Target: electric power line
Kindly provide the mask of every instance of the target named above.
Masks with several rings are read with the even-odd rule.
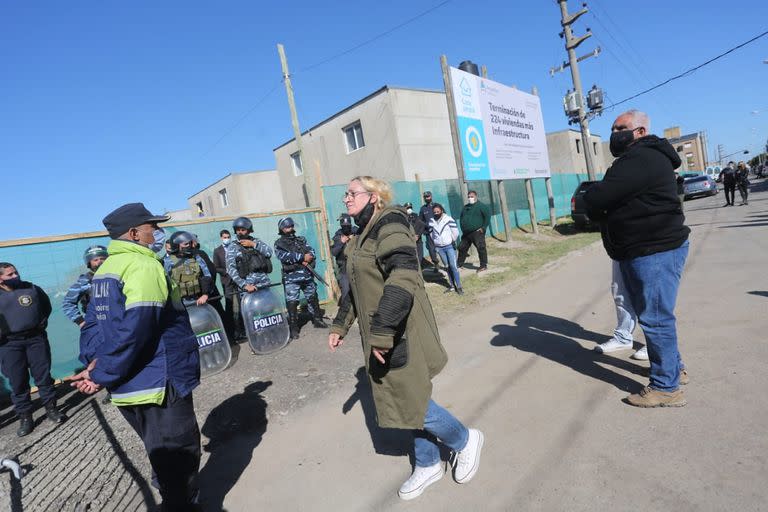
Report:
[[[743,47],[767,35],[768,35],[768,30],[730,49],[705,62],[687,70],[660,83],[609,106],[605,110],[615,108],[615,107],[661,87],[671,82],[679,79],[691,74],[696,71]]]
[[[299,74],[313,69],[328,63],[336,59],[346,55],[360,48],[380,39],[405,26],[427,15],[451,2],[451,0],[445,0],[441,2],[413,17],[371,38],[341,52],[326,58],[316,63],[303,68],[298,71]]]
[[[265,94],[246,112],[223,134],[201,155],[199,159],[203,159],[215,149],[221,141],[229,135],[259,107],[262,103],[282,85],[282,82],[278,82]]]

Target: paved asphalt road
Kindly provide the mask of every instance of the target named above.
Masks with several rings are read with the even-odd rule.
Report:
[[[721,208],[724,195],[686,202],[687,223],[692,227],[691,246],[676,311],[682,352],[692,380],[685,390],[688,406],[677,409],[637,409],[623,403],[621,398],[645,385],[647,363],[631,361],[629,351],[599,356],[591,349],[611,333],[616,320],[609,292],[610,262],[599,244],[581,251],[518,288],[489,295],[482,306],[466,310],[440,329],[451,359],[446,370],[435,381],[434,398],[470,425],[482,429],[487,437],[481,467],[473,482],[461,486],[448,475],[413,502],[400,502],[395,491],[410,472],[408,435],[376,429],[364,382],[354,389],[330,389],[326,397],[301,409],[286,422],[270,421],[259,442],[240,439],[241,463],[248,464],[223,502],[228,511],[270,510],[357,511],[392,510],[444,511],[449,510],[676,510],[768,510],[768,392],[766,317],[768,310],[768,194],[764,183],[757,183],[748,207]],[[342,350],[359,351],[358,340],[352,337]]]

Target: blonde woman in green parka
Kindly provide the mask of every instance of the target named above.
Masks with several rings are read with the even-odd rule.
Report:
[[[459,483],[465,483],[472,479],[478,469],[484,434],[478,430],[467,428],[446,410],[431,400],[432,390],[431,379],[440,372],[447,362],[447,356],[440,340],[437,325],[424,285],[417,257],[414,234],[403,209],[389,205],[392,199],[392,190],[387,182],[368,176],[360,176],[351,180],[344,195],[345,206],[358,225],[358,234],[352,236],[345,249],[351,292],[343,297],[329,336],[329,347],[333,352],[342,344],[352,324],[357,319],[362,340],[365,364],[372,391],[379,427],[409,429],[414,433],[415,469],[398,491],[400,498],[407,500],[415,498],[444,475],[437,442],[441,442],[454,452],[454,479]]]

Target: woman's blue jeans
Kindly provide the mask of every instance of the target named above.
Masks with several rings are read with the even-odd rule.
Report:
[[[679,248],[619,262],[623,279],[646,339],[650,365],[650,387],[656,390],[668,392],[678,389],[680,372],[683,367],[679,351],[674,311],[679,285],[689,248],[689,242],[685,241]]]
[[[442,247],[436,247],[436,250],[444,264],[449,267],[449,276],[451,281],[451,285],[456,289],[460,289],[461,285],[457,262],[457,253],[455,249],[452,245]]]
[[[414,430],[414,451],[415,465],[419,467],[428,467],[440,462],[440,455],[438,441],[457,452],[465,448],[468,441],[469,432],[467,428],[447,410],[430,400],[427,409],[423,429]]]

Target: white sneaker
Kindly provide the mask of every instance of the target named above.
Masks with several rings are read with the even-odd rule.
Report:
[[[641,360],[648,360],[649,358],[647,350],[647,346],[643,346],[635,352],[630,356],[632,359]]]
[[[454,478],[456,482],[461,484],[469,482],[475,475],[479,467],[481,452],[484,441],[484,436],[482,432],[476,429],[469,429],[469,435],[468,442],[465,448],[456,454],[454,473]]]
[[[594,351],[601,353],[608,353],[623,350],[631,349],[633,345],[632,343],[625,343],[613,338],[608,341],[598,345],[594,347]]]
[[[439,461],[436,465],[425,467],[416,466],[412,474],[408,480],[404,482],[398,491],[398,496],[404,500],[411,500],[421,495],[428,486],[440,480],[444,474],[443,463]]]

